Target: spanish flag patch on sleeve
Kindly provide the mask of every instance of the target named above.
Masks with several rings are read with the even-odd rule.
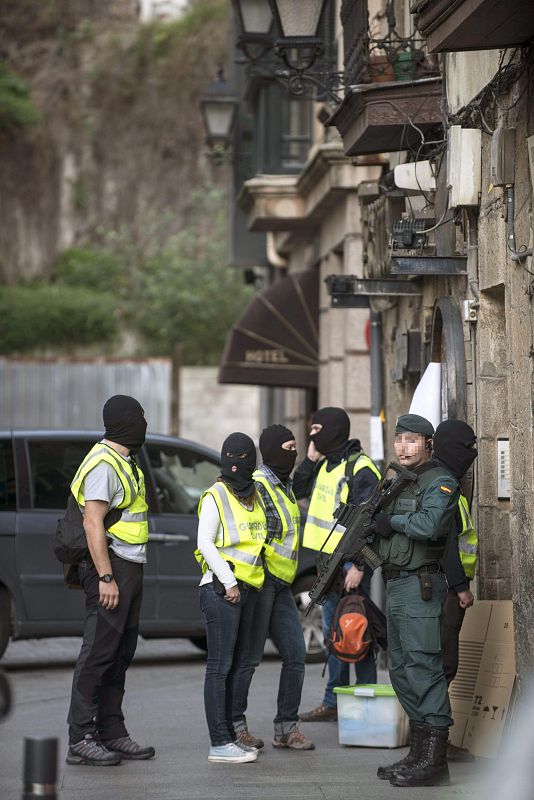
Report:
[[[446,486],[442,485],[439,487],[441,491],[448,494],[452,494],[452,489]]]

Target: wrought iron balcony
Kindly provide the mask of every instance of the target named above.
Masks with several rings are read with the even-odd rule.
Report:
[[[386,0],[383,12],[377,15],[369,22],[368,4],[367,0],[343,0],[340,15],[343,29],[344,47],[344,81],[346,86],[375,82],[385,82],[409,80],[438,74],[437,62],[432,58],[428,58],[425,52],[425,42],[419,34],[402,35],[397,29],[393,0]],[[378,34],[385,26],[388,30],[382,35]]]
[[[397,30],[393,0],[386,0],[383,12],[372,19],[370,28],[367,0],[342,0],[341,19],[343,27],[345,62],[345,98],[328,122],[337,128],[343,139],[345,154],[352,156],[395,151],[419,147],[427,133],[439,129],[442,119],[440,104],[441,94],[441,80],[436,57],[426,55],[424,40],[417,35],[405,36]]]

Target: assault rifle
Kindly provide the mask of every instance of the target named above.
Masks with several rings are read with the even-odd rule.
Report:
[[[339,568],[347,561],[362,560],[374,570],[383,562],[367,541],[372,533],[373,517],[383,509],[388,507],[407,485],[418,479],[417,475],[394,462],[391,462],[370,497],[358,506],[348,503],[341,503],[334,512],[335,523],[323,545],[323,548],[338,525],[343,525],[345,530],[340,541],[323,566],[309,593],[310,603],[305,611],[307,615],[315,604],[322,605],[336,579]],[[397,475],[392,479],[388,479],[387,475],[392,469]]]

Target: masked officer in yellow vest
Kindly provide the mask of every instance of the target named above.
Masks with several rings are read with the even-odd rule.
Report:
[[[472,521],[468,502],[465,496],[461,494],[456,515],[457,536],[452,536],[448,545],[444,567],[448,585],[448,590],[443,612],[442,627],[443,665],[448,686],[454,679],[458,670],[459,654],[459,639],[466,609],[473,605],[474,598],[470,588],[470,582],[475,575],[478,551],[478,537]],[[452,469],[460,473],[464,466],[461,460],[462,454],[460,450],[460,461],[451,448],[454,448],[454,436],[450,436],[459,423],[451,420],[439,426],[433,438],[434,456],[453,464]],[[447,760],[469,762],[475,760],[468,750],[454,746],[450,741],[447,748]],[[460,430],[466,425],[460,421]]]
[[[264,581],[262,554],[266,531],[265,513],[253,479],[256,462],[256,451],[253,439],[242,433],[236,432],[227,437],[223,444],[221,454],[221,477],[201,496],[199,508],[198,547],[195,554],[203,573],[200,585],[200,606],[205,618],[208,650],[204,690],[204,703],[211,744],[207,760],[218,763],[243,763],[257,760],[258,748],[243,742],[238,743],[232,720],[233,694],[237,687],[236,678],[248,651],[255,593],[262,588]]]
[[[291,586],[297,572],[300,528],[300,511],[292,489],[290,476],[296,461],[296,443],[293,433],[285,426],[276,424],[264,429],[260,437],[259,446],[263,462],[253,475],[266,513],[267,535],[263,550],[265,580],[262,590],[253,596],[248,655],[235,677],[233,704],[233,723],[238,743],[262,748],[265,742],[249,733],[245,714],[250,684],[255,670],[262,660],[266,639],[269,634],[280,654],[282,662],[278,693],[277,712],[274,721],[274,747],[301,751],[314,749],[314,743],[302,734],[297,725],[299,708],[304,678],[306,649],[300,620]]]
[[[142,407],[133,397],[117,395],[107,400],[103,410],[105,438],[93,447],[81,464],[71,485],[71,490],[81,509],[90,554],[79,564],[78,572],[86,598],[86,616],[81,650],[75,667],[69,715],[69,737],[68,764],[102,766],[118,765],[122,759],[148,759],[155,755],[154,747],[138,745],[131,739],[125,726],[122,708],[126,672],[136,650],[148,535],[147,508],[144,477],[133,456],[144,443],[147,425]],[[119,520],[106,531],[103,520],[110,509],[120,509],[122,513]]]
[[[330,554],[341,538],[341,533],[335,533],[326,541],[334,522],[333,512],[341,501],[358,505],[369,497],[380,477],[378,469],[369,457],[362,452],[359,439],[349,440],[350,430],[350,420],[344,408],[327,407],[316,411],[312,418],[308,454],[295,473],[293,485],[297,499],[311,497],[304,532],[303,545],[318,552],[318,564],[321,559],[320,551]],[[328,679],[323,699],[319,706],[299,716],[302,721],[327,721],[337,719],[337,700],[333,689],[350,683],[350,665],[341,661],[327,652]],[[349,591],[359,586],[369,594],[371,571],[348,563],[344,567],[340,592],[331,592],[323,606],[323,635],[326,640],[340,594],[343,589]],[[376,683],[376,669],[375,656],[372,651],[364,660],[355,665],[357,683]]]
[[[477,456],[474,431],[465,423],[457,421],[443,423],[436,432],[439,441],[448,443],[431,456],[433,428],[428,420],[415,414],[407,414],[397,420],[395,436],[395,453],[400,464],[416,473],[418,480],[398,495],[390,508],[376,516],[373,523],[376,533],[374,546],[383,560],[382,571],[386,586],[386,607],[388,630],[388,650],[390,678],[398,697],[410,720],[411,736],[409,753],[405,758],[389,766],[379,768],[377,775],[395,786],[424,786],[449,785],[449,775],[446,754],[449,727],[452,723],[441,645],[441,619],[447,591],[447,585],[442,563],[447,543],[458,534],[456,515],[460,498],[459,480]],[[442,427],[443,439],[438,433]]]

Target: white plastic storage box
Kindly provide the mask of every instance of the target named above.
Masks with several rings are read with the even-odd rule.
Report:
[[[409,719],[398,701],[393,686],[385,684],[363,685],[333,688],[337,698],[339,743],[343,745],[388,748],[400,747],[406,745],[409,739]]]

